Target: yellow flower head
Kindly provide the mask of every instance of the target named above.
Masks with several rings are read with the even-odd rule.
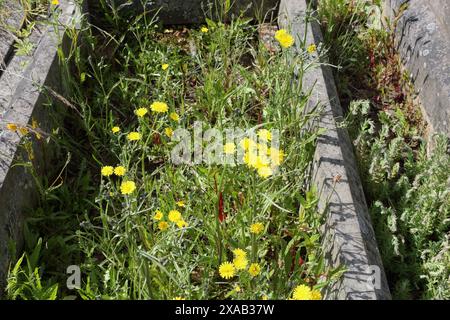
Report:
[[[225,262],[221,264],[219,268],[219,273],[222,278],[227,279],[234,277],[235,273],[235,267],[233,263],[229,262]]]
[[[137,132],[131,132],[127,135],[127,139],[130,141],[136,141],[141,139],[141,134]]]
[[[241,148],[247,151],[251,150],[252,149],[256,148],[257,145],[256,142],[249,138],[245,138],[241,140],[239,144],[240,144]]]
[[[175,112],[171,112],[173,113],[170,113],[169,117],[174,121],[178,122],[180,119],[179,115]]]
[[[271,161],[273,165],[278,166],[283,162],[285,155],[283,151],[275,148],[270,148],[269,150]]]
[[[121,183],[120,189],[122,194],[125,195],[133,193],[135,191],[136,187],[135,183],[132,181],[125,181]]]
[[[146,115],[148,111],[148,109],[146,108],[140,108],[136,110],[135,109],[135,113],[138,117],[142,117]]]
[[[165,133],[167,137],[171,138],[173,134],[173,129],[169,127],[165,128]]]
[[[257,263],[252,263],[250,266],[248,271],[249,273],[252,277],[256,277],[260,272],[261,268],[259,264]]]
[[[254,234],[260,234],[264,229],[264,225],[260,222],[259,222],[252,224],[250,227],[250,232]]]
[[[242,270],[246,269],[247,265],[248,265],[248,261],[246,257],[244,256],[235,256],[234,260],[233,258],[233,263],[237,271],[238,270]]]
[[[224,153],[227,154],[234,154],[236,147],[234,143],[226,143],[224,146]]]
[[[16,124],[12,123],[8,123],[7,125],[7,129],[13,132],[17,131],[18,130],[18,126]]]
[[[318,290],[312,290],[311,294],[312,296],[312,300],[321,300],[322,298],[321,292]]]
[[[182,217],[181,213],[177,210],[171,210],[168,215],[168,217],[170,221],[175,223],[181,220],[182,218]]]
[[[59,0],[52,0],[51,3],[53,5],[59,5]]]
[[[294,290],[293,295],[293,299],[296,300],[312,300],[312,292],[310,288],[308,286],[304,285],[298,285]]]
[[[121,127],[115,126],[114,127],[113,126],[111,130],[113,133],[117,133],[120,132],[121,129],[119,128]]]
[[[179,201],[178,202],[177,200],[176,205],[180,207],[185,207],[185,202],[181,200]]]
[[[114,168],[114,174],[118,176],[124,176],[126,172],[126,171],[125,167],[121,166],[118,166]]]
[[[177,221],[176,224],[179,228],[183,228],[188,226],[187,222],[182,219],[181,219]]]
[[[232,251],[234,255],[236,258],[239,257],[245,257],[243,258],[247,257],[247,253],[243,250],[239,248],[237,248]]]
[[[169,64],[162,64],[161,68],[163,69],[161,70],[165,70],[164,71],[168,69],[169,68]]]
[[[236,285],[234,289],[234,291],[238,293],[239,291],[240,293],[242,289],[241,288],[239,285]]]
[[[246,164],[250,167],[255,167],[257,164],[258,157],[256,153],[252,152],[246,152],[244,155],[243,160],[245,164]]]
[[[27,135],[29,131],[28,128],[24,127],[19,127],[19,129],[18,129],[21,134],[23,135]]]
[[[161,220],[163,217],[163,213],[159,210],[158,209],[155,213],[153,218],[156,220]]]
[[[158,226],[159,230],[163,231],[167,230],[169,226],[167,222],[165,221],[160,221],[158,224]]]
[[[105,177],[112,175],[114,172],[114,168],[111,166],[103,166],[101,170],[101,175],[103,176],[107,176]]]
[[[259,138],[265,141],[270,141],[272,137],[271,132],[269,130],[265,129],[262,129],[258,130],[257,134]]]
[[[273,170],[269,167],[267,166],[263,166],[257,169],[257,174],[263,178],[267,178],[273,174]]]
[[[210,30],[206,27],[203,27],[200,29],[202,33],[206,33]]]
[[[180,296],[178,296],[173,299],[174,300],[186,300],[186,299]]]
[[[166,103],[157,101],[153,103],[152,103],[150,107],[153,112],[160,113],[164,113],[168,111],[168,105]]]
[[[314,54],[312,53],[316,52],[317,48],[315,44],[312,44],[308,46],[307,51],[309,54]]]
[[[294,37],[288,33],[285,29],[279,29],[275,34],[275,38],[280,44],[283,48],[287,48],[291,47],[294,43]]]

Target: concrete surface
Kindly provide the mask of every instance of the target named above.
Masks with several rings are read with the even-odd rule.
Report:
[[[13,46],[15,40],[13,34],[13,30],[20,30],[23,18],[23,12],[22,8],[19,3],[15,0],[6,0],[0,8],[0,75],[7,64],[9,58],[11,57]]]
[[[28,56],[12,56],[5,70],[0,78],[0,298],[5,284],[5,280],[11,257],[8,247],[11,242],[16,242],[19,250],[21,246],[23,225],[26,210],[33,205],[36,198],[37,191],[32,178],[22,166],[14,165],[22,160],[29,161],[28,155],[20,145],[23,138],[17,133],[6,130],[6,123],[13,123],[23,127],[31,125],[33,119],[37,121],[41,129],[47,132],[51,129],[51,120],[54,116],[49,116],[49,112],[56,113],[57,103],[48,97],[47,86],[60,93],[61,83],[58,54],[57,56],[58,41],[55,29],[59,29],[61,35],[64,31],[63,25],[67,25],[76,12],[73,1],[63,0],[60,5],[61,13],[59,18],[61,26],[57,28],[47,24],[42,24],[29,36],[34,45],[33,52]],[[45,166],[52,165],[49,161],[51,152],[44,139],[38,140],[33,137],[34,164],[38,174],[45,170]],[[67,37],[63,41],[67,42]]]
[[[326,253],[326,259],[328,264],[333,267],[344,266],[347,270],[339,282],[325,292],[325,299],[357,299],[366,300],[387,299],[391,298],[387,282],[365,199],[353,152],[353,148],[346,129],[338,128],[343,115],[331,70],[328,66],[322,65],[309,69],[303,77],[304,92],[313,89],[309,103],[311,109],[318,104],[322,105],[324,109],[318,125],[327,131],[319,137],[314,159],[313,182],[321,192],[320,197],[319,209],[324,211],[326,215],[326,221],[323,227],[323,248]],[[320,27],[314,19],[310,19],[305,23],[307,8],[306,0],[281,0],[279,18],[280,27],[291,30],[297,40],[297,46],[306,33],[306,44],[316,43],[318,46],[322,41],[322,37]],[[373,286],[371,280],[372,275],[377,278]],[[334,179],[340,180],[335,184]]]
[[[403,3],[407,3],[407,8],[400,17],[396,31],[396,42],[404,65],[408,71],[421,102],[424,116],[430,126],[431,133],[443,133],[450,137],[450,24],[449,20],[450,12],[450,0],[384,0],[386,15],[392,18]]]

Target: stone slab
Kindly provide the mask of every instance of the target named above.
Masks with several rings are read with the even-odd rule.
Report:
[[[14,35],[14,31],[20,30],[23,20],[24,14],[22,8],[19,3],[15,0],[8,0],[1,4],[0,9],[0,75],[2,70],[3,70],[8,61],[7,61],[12,52],[12,47],[15,40]]]
[[[423,114],[429,125],[431,134],[440,133],[446,134],[450,139],[450,24],[449,20],[450,12],[450,0],[384,0],[385,10],[386,15],[392,19],[403,3],[407,3],[407,8],[400,17],[395,31],[396,43],[404,65],[408,71],[421,102]]]
[[[343,114],[339,101],[331,69],[327,65],[319,64],[314,67],[308,68],[302,79],[305,92],[312,91],[309,103],[310,109],[320,104],[323,108],[323,113],[318,124],[321,128],[325,128],[326,132],[319,137],[314,157],[313,182],[320,191],[319,209],[326,214],[326,221],[323,227],[323,247],[328,265],[335,267],[343,266],[346,270],[341,280],[325,292],[325,299],[342,299],[375,300],[391,298],[369,213],[358,172],[352,145],[346,130],[338,125],[343,118]],[[280,27],[290,30],[295,37],[297,48],[304,38],[307,45],[314,43],[318,46],[323,41],[320,27],[316,19],[309,14],[307,0],[281,0],[278,21]]]
[[[18,133],[6,130],[6,123],[14,123],[22,127],[31,127],[32,120],[36,120],[43,131],[50,132],[52,118],[46,105],[50,103],[52,115],[58,109],[58,102],[49,98],[47,87],[57,92],[61,92],[61,82],[58,53],[59,39],[63,41],[63,46],[69,39],[60,35],[64,35],[64,25],[73,25],[73,17],[77,15],[76,5],[73,1],[63,0],[60,3],[59,27],[49,24],[44,24],[35,29],[30,37],[34,45],[33,51],[29,57],[13,56],[6,70],[0,78],[0,85],[6,76],[12,84],[5,91],[9,95],[2,99],[3,103],[0,107],[0,250],[0,298],[5,284],[6,276],[11,258],[7,245],[12,241],[16,242],[19,251],[22,243],[23,222],[25,217],[25,211],[35,202],[37,190],[32,178],[22,166],[14,165],[16,161],[24,158],[29,159],[20,144],[23,139]],[[33,139],[34,163],[37,173],[45,171],[45,166],[51,165],[50,158],[50,152],[43,139],[39,140]],[[21,66],[25,58],[27,64],[21,69],[9,69]]]

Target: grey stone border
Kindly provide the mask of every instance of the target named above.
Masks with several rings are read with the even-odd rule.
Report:
[[[68,43],[68,38],[64,36],[64,26],[70,24],[77,13],[77,7],[74,1],[68,0],[61,0],[59,7],[59,26],[48,24],[42,24],[31,33],[30,38],[34,46],[31,56],[12,56],[0,78],[0,91],[1,95],[0,104],[0,298],[5,285],[6,275],[10,261],[9,243],[16,242],[19,250],[23,242],[23,224],[26,209],[33,205],[36,199],[36,187],[32,177],[23,166],[14,165],[15,161],[28,157],[20,146],[21,136],[17,133],[11,132],[6,129],[7,123],[13,123],[23,127],[30,126],[34,118],[43,130],[51,130],[51,118],[45,105],[50,101],[46,87],[60,92],[61,82],[58,52],[58,35],[62,36],[63,46]],[[50,153],[43,140],[33,139],[34,164],[38,172],[44,170],[45,166],[49,166]],[[57,103],[53,103],[52,108],[57,108]]]
[[[331,69],[326,64],[319,67],[310,68],[303,77],[303,83],[305,90],[312,89],[312,93],[309,103],[311,108],[319,104],[323,106],[323,114],[320,119],[319,126],[327,130],[318,140],[314,159],[313,182],[321,192],[320,196],[319,209],[327,214],[326,221],[323,227],[323,247],[328,265],[333,267],[344,266],[347,270],[339,281],[325,293],[325,299],[353,299],[370,300],[387,299],[391,298],[388,285],[371,222],[356,164],[351,141],[346,130],[338,125],[343,116]],[[307,0],[281,0],[278,19],[280,27],[291,30],[299,45],[300,40],[306,39],[306,45],[315,43],[318,47],[323,41],[320,26],[313,17],[309,17]]]
[[[430,127],[429,138],[435,133],[445,133],[450,139],[450,26],[448,19],[450,12],[450,1],[446,0],[384,0],[384,13],[394,22],[394,12],[398,12],[402,4],[408,4],[398,20],[395,31],[397,49],[402,59],[402,63],[408,71],[410,78],[421,101],[422,113]]]

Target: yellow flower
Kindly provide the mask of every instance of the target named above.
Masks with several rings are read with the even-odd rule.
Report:
[[[166,136],[170,138],[171,136],[172,138],[173,133],[173,129],[169,127],[167,127],[166,129],[165,127],[165,132]]]
[[[127,135],[127,139],[130,141],[136,141],[141,139],[141,134],[137,132],[131,132]]]
[[[234,291],[238,293],[239,292],[241,292],[241,289],[239,285],[236,285],[234,289]]]
[[[146,108],[140,108],[136,110],[135,109],[135,113],[138,117],[142,117],[146,115],[148,111],[148,109]]]
[[[241,148],[242,148],[247,151],[251,150],[249,149],[254,149],[256,146],[257,145],[256,142],[249,138],[245,138],[241,140],[239,144],[240,144]]]
[[[270,160],[267,156],[263,155],[258,155],[255,162],[254,163],[253,162],[251,166],[258,170],[262,168],[266,167],[270,164]]]
[[[250,266],[248,271],[249,273],[252,277],[256,277],[260,272],[261,268],[258,263],[252,263]]]
[[[311,54],[314,53],[317,49],[316,45],[314,44],[312,44],[308,46],[307,51],[310,55]]]
[[[257,171],[258,175],[262,177],[262,178],[266,178],[272,175],[273,174],[273,170],[269,167],[267,166],[263,166],[257,169]]]
[[[163,217],[163,213],[159,210],[158,209],[155,213],[153,218],[156,220],[161,220]]]
[[[153,103],[152,104],[150,107],[153,112],[162,113],[167,112],[168,110],[168,105],[166,103],[157,101]]]
[[[210,30],[206,27],[202,27],[201,30],[202,33],[206,33]]]
[[[232,263],[228,262],[225,262],[221,264],[219,268],[219,273],[222,278],[227,279],[234,277],[235,273],[235,267]]]
[[[168,229],[169,226],[167,222],[165,221],[160,221],[158,224],[158,226],[159,230],[164,231],[167,229]]]
[[[184,201],[180,201],[182,200],[176,202],[177,207],[178,206],[181,207],[185,207],[185,205]]]
[[[235,151],[236,147],[234,143],[226,143],[224,146],[224,153],[227,154],[233,154]]]
[[[312,290],[311,294],[312,296],[312,300],[321,300],[322,298],[321,292],[318,290]]]
[[[115,126],[110,130],[114,133],[116,133],[120,132],[121,129],[119,128],[121,127]]]
[[[176,222],[176,223],[179,228],[187,227],[188,226],[187,222],[182,219],[181,219]]]
[[[275,148],[270,148],[269,151],[270,156],[272,164],[276,165],[274,166],[279,166],[283,161],[285,156],[284,152]]]
[[[265,141],[270,141],[272,137],[271,132],[269,130],[265,129],[262,129],[258,130],[257,134],[259,138]]]
[[[17,125],[12,123],[8,123],[7,125],[7,129],[13,132],[17,131],[18,130],[18,126]]]
[[[246,269],[247,265],[248,265],[248,261],[246,257],[244,256],[237,256],[233,259],[233,263],[237,271],[238,270],[242,270]]]
[[[262,300],[268,300],[268,296],[267,295],[263,295],[265,296],[262,296]]]
[[[279,29],[275,34],[275,38],[280,44],[283,48],[287,48],[291,47],[294,43],[294,37],[288,33],[285,29]]]
[[[182,218],[181,213],[177,210],[171,210],[169,213],[168,217],[170,221],[175,223],[181,220]]]
[[[126,171],[125,167],[121,166],[118,166],[114,168],[114,174],[118,176],[122,176],[125,175]]]
[[[111,166],[103,166],[101,170],[101,175],[103,176],[107,176],[105,177],[112,175],[114,172],[114,168]]]
[[[59,0],[52,0],[51,4],[54,5],[59,5]]]
[[[168,69],[169,68],[169,64],[162,64],[161,68],[163,69],[161,70],[165,70],[164,71]]]
[[[264,230],[264,226],[263,223],[259,222],[255,223],[250,226],[250,232],[254,234],[259,234]]]
[[[239,248],[237,248],[232,251],[234,255],[236,258],[239,257],[245,257],[243,258],[247,257],[247,253],[243,250]]]
[[[27,135],[29,131],[28,128],[24,127],[19,127],[19,129],[18,129],[21,134],[23,135]]]
[[[311,290],[308,286],[304,285],[298,285],[294,290],[293,295],[293,299],[296,300],[312,300],[312,294]]]
[[[186,300],[186,299],[180,296],[178,296],[173,299],[175,300]]]
[[[133,193],[135,191],[136,187],[135,183],[132,181],[125,181],[121,183],[120,189],[122,194],[125,195]]]
[[[173,113],[170,113],[169,117],[174,121],[178,122],[180,119],[179,115],[175,112],[171,112]]]

